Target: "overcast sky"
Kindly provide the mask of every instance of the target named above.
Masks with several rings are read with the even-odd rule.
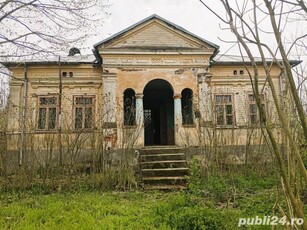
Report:
[[[222,31],[219,27],[219,20],[211,13],[197,0],[109,0],[111,7],[105,10],[111,14],[106,20],[100,34],[96,37],[90,40],[91,45],[100,41],[132,25],[153,14],[156,14],[176,24],[201,37],[209,41],[221,46],[221,52],[226,51],[227,47],[232,45],[222,43],[217,37],[234,37],[229,33]]]
[[[220,54],[235,54],[239,55],[238,47],[220,40],[221,39],[225,41],[234,41],[236,40],[233,34],[229,30],[221,29],[226,27],[228,27],[224,24],[198,0],[108,0],[111,6],[105,10],[111,14],[106,19],[101,31],[98,31],[97,36],[89,39],[88,44],[92,49],[92,45],[132,25],[153,14],[156,14],[174,23],[203,38],[220,46]],[[219,1],[202,0],[210,5],[218,14],[224,16],[224,11],[223,7]],[[285,32],[289,34],[289,38],[300,29],[304,32],[307,30],[307,23],[305,24],[305,28],[296,28],[296,24],[290,23]],[[268,20],[263,20],[260,24],[263,29],[268,30],[270,23]],[[264,42],[265,40],[271,47],[275,45],[269,43],[276,40],[274,37],[265,37]],[[264,18],[269,20],[269,18],[259,14],[259,20]],[[302,59],[307,60],[306,56]]]

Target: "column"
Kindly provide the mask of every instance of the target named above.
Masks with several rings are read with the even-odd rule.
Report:
[[[103,90],[102,94],[103,100],[103,114],[102,114],[105,127],[114,128],[116,127],[117,113],[116,89],[116,74],[109,73],[105,73],[102,75],[103,79]]]
[[[182,141],[181,135],[180,135],[182,131],[182,110],[181,99],[182,95],[179,93],[175,93],[173,97],[174,99],[174,121],[175,125],[174,129],[175,135],[175,144],[180,146],[183,144]]]
[[[144,147],[144,141],[145,143],[144,136],[144,118],[143,101],[143,94],[141,93],[137,93],[135,94],[136,100],[136,123],[137,127],[136,132],[138,132],[138,137],[136,141],[136,147]]]
[[[174,94],[174,111],[175,125],[182,125],[182,110],[181,99],[182,95],[180,94]]]
[[[143,116],[144,118],[143,113],[143,94],[139,93],[137,94],[135,94],[136,102],[136,124],[139,125],[143,126]]]

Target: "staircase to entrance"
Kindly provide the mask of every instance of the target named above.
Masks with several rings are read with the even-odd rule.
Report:
[[[189,171],[185,155],[183,149],[175,146],[155,146],[151,147],[147,147],[143,148],[140,152],[140,163],[142,179],[143,184],[145,189],[158,190],[180,190],[186,188],[186,177]]]

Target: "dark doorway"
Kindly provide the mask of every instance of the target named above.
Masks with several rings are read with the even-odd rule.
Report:
[[[171,86],[166,80],[157,79],[149,82],[146,86],[144,90],[144,123],[145,141],[145,145],[174,145],[174,108],[173,91]]]

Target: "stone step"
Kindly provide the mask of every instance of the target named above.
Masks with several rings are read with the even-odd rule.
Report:
[[[174,153],[178,153],[183,152],[183,150],[182,148],[174,147],[147,147],[141,150],[141,155],[146,155],[157,154]]]
[[[186,184],[186,178],[182,176],[178,176],[174,177],[169,176],[167,177],[143,177],[143,182],[145,186],[158,185],[180,185],[185,186]]]
[[[188,173],[189,169],[187,168],[153,168],[151,169],[142,169],[142,176],[147,177],[166,176],[164,177],[173,176],[186,176]]]
[[[146,147],[140,151],[140,164],[142,177],[142,181],[145,189],[152,190],[180,190],[186,188],[186,180],[185,176],[188,175],[189,170],[187,167],[186,157],[184,153],[183,149],[175,146],[149,146],[151,147]]]
[[[185,156],[184,153],[166,153],[164,154],[155,154],[141,155],[141,162],[156,161],[176,160],[185,160]]]
[[[182,168],[187,167],[187,163],[186,160],[167,160],[163,161],[151,161],[141,162],[141,168],[143,169],[160,168]]]

